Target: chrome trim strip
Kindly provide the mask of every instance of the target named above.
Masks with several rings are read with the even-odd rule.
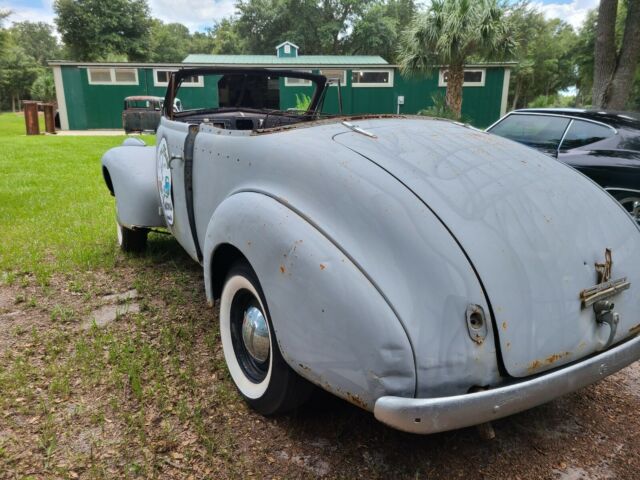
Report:
[[[558,157],[560,152],[562,148],[562,145],[565,139],[565,138],[571,127],[574,122],[574,118],[571,118],[563,133],[557,148],[556,151],[556,156]]]
[[[493,389],[456,396],[422,399],[386,396],[380,398],[375,402],[374,413],[376,419],[394,428],[408,432],[422,434],[434,433],[466,427],[491,421],[529,409],[589,385],[614,373],[640,359],[640,336],[628,341],[599,354],[565,367],[524,381]]]

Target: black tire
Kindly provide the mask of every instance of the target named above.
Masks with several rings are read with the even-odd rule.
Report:
[[[220,303],[220,331],[225,359],[230,375],[239,392],[250,407],[264,415],[274,415],[284,413],[294,409],[306,402],[314,389],[313,385],[293,371],[282,357],[269,314],[266,301],[255,272],[246,262],[238,262],[231,267],[224,282]],[[248,312],[254,312],[260,311],[254,315],[259,325],[268,326],[267,330],[258,328],[251,331],[251,345],[255,336],[264,348],[260,353],[264,360],[260,361],[251,353],[243,334],[243,326]],[[269,345],[267,354],[265,345]]]
[[[147,239],[148,233],[148,229],[130,229],[117,224],[117,231],[118,243],[122,251],[132,253],[142,253],[146,248]]]

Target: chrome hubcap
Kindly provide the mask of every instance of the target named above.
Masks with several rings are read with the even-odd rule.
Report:
[[[242,323],[242,337],[243,343],[247,351],[252,358],[260,363],[264,362],[268,359],[270,350],[269,331],[267,321],[260,309],[254,306],[251,306],[244,311]]]

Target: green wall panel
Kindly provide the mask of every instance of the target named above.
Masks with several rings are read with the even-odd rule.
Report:
[[[88,85],[87,68],[62,66],[62,72],[70,129],[121,128],[121,115],[124,97],[135,95],[165,96],[166,88],[153,86],[153,68],[138,68],[139,85]],[[405,78],[396,70],[394,74],[394,87],[351,87],[351,70],[347,70],[347,84],[341,87],[343,114],[396,113],[398,96],[404,96],[404,104],[400,108],[401,113],[414,114],[433,104],[432,97],[436,92],[445,93],[445,88],[439,87],[437,74],[415,78]],[[478,127],[486,127],[499,118],[503,83],[504,67],[487,67],[484,87],[463,87],[463,119]],[[178,96],[186,109],[205,106],[218,106],[217,77],[205,77],[205,87],[184,87],[180,89]],[[297,94],[313,95],[313,87],[285,87],[281,78],[280,109],[295,108]],[[330,87],[326,95],[323,113],[339,114],[337,87]]]

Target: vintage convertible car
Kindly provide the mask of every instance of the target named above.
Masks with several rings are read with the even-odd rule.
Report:
[[[103,155],[104,181],[116,199],[118,235],[123,250],[142,251],[149,229],[167,228],[195,261],[203,266],[207,300],[213,305],[219,298],[221,342],[231,378],[248,404],[265,415],[287,411],[305,401],[314,384],[374,413],[378,420],[403,431],[429,433],[479,424],[527,409],[602,379],[640,358],[640,231],[630,215],[604,190],[571,168],[525,146],[453,122],[419,117],[373,115],[356,117],[322,115],[329,89],[325,77],[304,72],[207,68],[179,70],[171,77],[155,148],[133,138]],[[182,113],[170,108],[185,76],[203,76],[208,93],[199,101],[184,94]],[[290,111],[287,101],[307,84],[315,87],[308,111]]]

